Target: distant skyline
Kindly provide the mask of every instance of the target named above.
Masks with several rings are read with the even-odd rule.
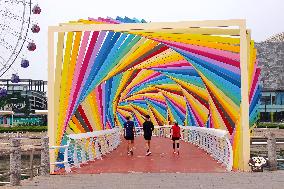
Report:
[[[42,13],[37,21],[41,28],[40,33],[36,36],[35,41],[37,45],[37,49],[30,59],[30,67],[25,70],[19,70],[19,74],[20,78],[26,78],[47,80],[47,27],[51,25],[56,25],[73,20],[77,20],[81,18],[95,17],[105,17],[109,16],[114,18],[118,16],[142,19],[153,22],[181,21],[196,20],[234,19],[246,19],[248,28],[252,29],[252,38],[257,42],[263,41],[271,36],[284,31],[284,26],[283,22],[284,18],[283,10],[284,4],[283,0],[199,0],[180,0],[170,1],[166,0],[162,1],[148,0],[139,1],[131,0],[105,0],[101,1],[89,0],[48,0],[42,1],[38,0],[39,5],[42,9]]]

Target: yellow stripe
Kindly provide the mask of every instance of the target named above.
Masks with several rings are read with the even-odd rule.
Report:
[[[205,89],[194,85],[190,83],[188,83],[182,80],[174,78],[175,77],[169,77],[184,88],[196,94],[203,99],[207,101],[208,101],[209,97],[208,91]]]
[[[193,40],[197,40],[209,42],[222,43],[235,45],[239,45],[240,43],[240,38],[238,37],[235,38],[231,37],[224,37],[209,35],[191,34],[183,34],[185,33],[177,34],[165,33],[161,34],[157,33],[146,33],[142,32],[144,33],[139,33],[138,35],[146,37],[156,38],[164,40],[175,39],[179,39],[186,40],[190,39]],[[134,32],[130,32],[128,33],[135,34],[135,32]]]
[[[210,107],[210,109],[213,122],[214,128],[218,129],[227,130],[227,128],[223,120],[216,107],[211,97],[209,103]]]
[[[59,104],[59,100],[60,84],[62,75],[61,74],[61,70],[63,58],[64,40],[64,34],[63,32],[59,32],[58,34],[57,49],[56,62],[55,75],[56,81],[55,79],[54,90],[49,92],[54,92],[54,125],[56,128],[57,132],[56,141],[56,145],[60,145],[61,141],[61,136],[57,134],[59,134],[62,133],[60,125],[58,125]]]
[[[95,129],[94,130],[95,125],[95,122],[93,118],[93,114],[91,108],[91,106],[86,99],[81,103],[82,108],[83,108],[87,118],[93,129],[94,131]]]
[[[63,104],[64,110],[67,110],[69,101],[70,99],[71,88],[76,86],[72,86],[72,82],[73,80],[76,63],[77,58],[80,44],[81,39],[82,35],[82,32],[76,32],[75,34],[75,38],[73,44],[71,58],[69,67],[68,72],[67,78],[66,91],[66,95],[64,99],[64,106]]]
[[[95,126],[96,130],[102,130],[101,123],[101,118],[100,113],[98,107],[97,99],[98,97],[97,98],[96,94],[94,90],[90,93],[92,93],[91,97],[92,101],[92,104],[95,121]]]
[[[69,127],[73,129],[75,133],[75,134],[80,133],[81,133],[81,129],[80,131],[75,124],[75,123],[72,122],[74,121],[70,121],[69,123]]]
[[[218,101],[226,111],[232,120],[233,120],[234,124],[237,120],[240,113],[240,107],[239,107],[228,97],[220,90],[209,80],[199,71],[198,72],[199,74],[202,78],[205,83],[209,88],[210,90],[214,95],[217,99]]]
[[[148,39],[142,38],[131,48],[131,49],[119,62],[108,74],[103,80],[105,81],[117,74],[127,66],[129,65],[128,61],[131,57],[134,52],[135,51]]]
[[[141,69],[145,69],[161,65],[164,65],[173,62],[183,60],[185,60],[183,56],[182,56],[178,53],[175,51],[171,49],[168,49],[159,54],[135,66],[128,70]]]
[[[66,45],[64,57],[63,67],[62,74],[62,78],[60,87],[60,98],[59,109],[58,124],[59,132],[59,136],[62,136],[63,134],[63,125],[64,119],[66,115],[66,107],[65,108],[64,103],[66,100],[66,87],[68,75],[70,60],[71,52],[72,48],[73,36],[73,32],[69,32],[67,35]]]
[[[208,109],[201,104],[190,94],[185,90],[183,90],[183,92],[186,98],[190,104],[195,110],[201,119],[202,123],[205,124],[208,118],[209,111],[208,110]]]
[[[90,105],[91,117],[92,121],[93,119],[94,125],[92,126],[93,130],[100,130],[100,128],[97,123],[98,121],[95,108],[97,106],[94,102],[96,101],[94,99],[97,97],[94,97],[94,93],[92,92],[86,97],[85,101],[88,101],[86,102]]]

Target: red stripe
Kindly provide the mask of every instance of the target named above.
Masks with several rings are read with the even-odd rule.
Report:
[[[224,113],[221,109],[216,102],[215,97],[211,92],[212,91],[208,90],[212,98],[214,104],[222,118],[230,134],[232,134],[233,130],[233,128],[230,124],[229,122],[225,117]]]
[[[93,129],[89,121],[88,120],[87,116],[85,114],[83,109],[81,105],[79,105],[78,110],[79,113],[85,122],[88,127],[91,133],[92,131],[93,133]]]
[[[251,103],[251,100],[254,94],[258,79],[259,79],[260,72],[260,68],[257,68],[255,76],[253,79],[253,82],[252,87],[250,92],[250,96],[249,97]]]
[[[240,62],[233,60],[229,58],[214,54],[209,53],[207,52],[194,49],[193,49],[179,45],[170,43],[171,42],[166,42],[162,40],[158,40],[154,39],[153,40],[161,42],[161,43],[169,45],[186,51],[189,52],[193,53],[210,58],[227,64],[232,65],[236,67],[240,67]]]

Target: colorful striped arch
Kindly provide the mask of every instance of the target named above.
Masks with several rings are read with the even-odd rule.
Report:
[[[215,21],[204,22],[209,26],[204,26],[203,22],[157,23],[147,23],[143,20],[117,17],[116,19],[108,18],[101,18],[76,21],[49,28],[49,91],[55,91],[49,94],[49,115],[49,132],[51,144],[58,146],[64,144],[66,134],[90,132],[98,130],[108,129],[118,126],[122,126],[126,116],[132,116],[136,126],[141,126],[144,120],[144,116],[148,114],[155,125],[171,124],[176,119],[180,125],[214,128],[226,130],[230,133],[234,154],[234,169],[245,169],[243,164],[244,156],[250,156],[243,153],[249,130],[257,120],[260,95],[259,80],[260,70],[257,66],[256,55],[256,50],[247,30],[243,20]],[[56,52],[54,50],[54,33],[57,33],[56,39],[57,43]],[[245,41],[242,42],[241,35],[245,31]],[[55,158],[60,158],[60,152],[55,154]],[[246,73],[246,78],[242,78],[242,73]],[[241,63],[243,58],[243,69]]]

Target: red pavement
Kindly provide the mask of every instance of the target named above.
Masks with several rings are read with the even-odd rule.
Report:
[[[191,144],[180,141],[180,147],[181,147],[179,156],[172,154],[172,142],[170,139],[162,138],[152,137],[151,150],[152,154],[149,156],[145,156],[146,151],[145,146],[144,137],[135,137],[135,147],[133,156],[128,156],[126,152],[126,143],[124,139],[122,143],[115,151],[103,157],[103,160],[97,160],[93,161],[81,166],[81,168],[73,168],[71,173],[80,174],[115,173],[132,173],[136,172],[151,173],[174,173],[178,172],[182,173],[203,172],[225,172],[226,169],[214,160],[207,154],[202,150]]]

